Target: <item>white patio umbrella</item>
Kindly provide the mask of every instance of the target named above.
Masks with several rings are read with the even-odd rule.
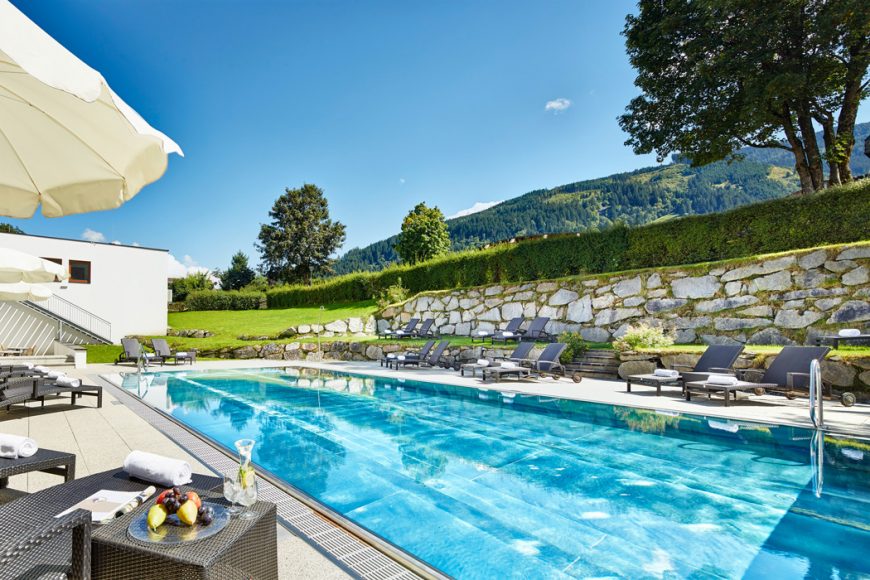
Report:
[[[31,283],[43,283],[68,280],[69,275],[62,265],[12,249],[0,247],[0,284]]]
[[[52,296],[51,290],[43,286],[24,282],[18,282],[16,283],[0,283],[0,301],[40,301],[48,299]]]
[[[0,215],[20,218],[31,217],[41,202],[43,215],[51,217],[115,208],[132,198],[146,185],[161,178],[167,166],[169,153],[183,154],[177,144],[149,124],[111,90],[102,75],[81,61],[37,26],[6,0],[0,0]]]

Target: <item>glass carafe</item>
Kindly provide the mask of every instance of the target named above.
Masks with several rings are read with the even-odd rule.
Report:
[[[247,508],[240,516],[244,518],[254,516],[247,509],[256,502],[257,496],[257,483],[255,470],[251,462],[253,449],[256,443],[253,439],[240,439],[235,442],[235,446],[239,454],[239,467],[237,479],[237,494],[236,502]]]

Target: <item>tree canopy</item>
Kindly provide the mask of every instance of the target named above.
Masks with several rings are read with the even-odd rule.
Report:
[[[217,273],[219,280],[220,278],[222,290],[238,290],[253,282],[255,276],[255,272],[249,265],[248,256],[241,251],[239,251],[232,256],[230,265],[228,269]]]
[[[828,165],[829,185],[852,179],[849,161],[854,145],[855,122],[860,101],[868,95],[867,73],[870,62],[870,4],[865,0],[708,0],[700,3],[681,0],[640,0],[638,14],[627,16],[624,34],[631,63],[637,71],[636,84],[643,93],[631,101],[619,123],[630,136],[626,143],[639,153],[656,152],[660,160],[679,152],[698,165],[728,158],[744,146],[780,149],[791,152],[804,193],[825,187],[825,161]],[[823,129],[824,152],[816,145],[814,121]]]
[[[0,233],[21,234],[26,233],[18,227],[8,223],[0,223]]]
[[[310,284],[313,276],[331,273],[332,254],[340,248],[345,239],[345,226],[330,219],[327,201],[322,190],[313,184],[305,184],[300,188],[286,188],[284,193],[277,199],[269,213],[270,223],[261,225],[257,247],[261,255],[261,270],[271,281]]]
[[[395,248],[398,255],[403,262],[411,264],[427,260],[450,251],[450,238],[445,218],[440,209],[436,207],[429,208],[425,203],[418,203],[404,218]]]

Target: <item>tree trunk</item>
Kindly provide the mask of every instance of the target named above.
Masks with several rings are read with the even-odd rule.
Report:
[[[807,161],[806,153],[803,144],[797,135],[791,117],[790,113],[787,108],[785,112],[781,118],[784,132],[795,158],[795,167],[799,177],[801,185],[801,193],[806,194],[813,193],[815,190]]]
[[[812,121],[812,117],[807,106],[800,106],[797,116],[797,119],[805,151],[814,190],[819,190],[825,188],[824,177],[824,170],[821,156],[815,134],[815,128]]]
[[[862,77],[853,78],[849,75],[844,93],[843,103],[838,118],[836,139],[840,156],[838,165],[841,181],[845,183],[852,180],[852,174],[850,164],[851,154],[855,144],[854,133],[855,123],[861,95],[861,85]]]
[[[829,172],[828,187],[834,186],[840,184],[839,165],[836,153],[836,133],[834,127],[834,123],[833,116],[826,111],[820,111],[815,117],[823,129],[823,138],[825,145],[825,158],[828,164]]]

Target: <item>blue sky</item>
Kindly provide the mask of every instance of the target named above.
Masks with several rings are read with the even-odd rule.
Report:
[[[502,200],[533,190],[653,164],[653,156],[637,157],[626,147],[616,119],[635,91],[620,32],[635,3],[621,0],[593,2],[570,0],[433,2],[410,0],[353,2],[349,0],[253,1],[128,0],[27,2],[12,1],[37,24],[106,77],[112,87],[154,126],[171,136],[185,150],[186,158],[173,157],[166,175],[120,209],[62,218],[14,221],[28,233],[80,238],[87,229],[93,238],[167,248],[183,263],[222,268],[239,248],[256,259],[253,243],[271,205],[284,188],[313,182],[325,190],[334,218],[348,225],[344,251],[397,233],[403,215],[419,201],[437,205],[449,216],[478,203]]]

